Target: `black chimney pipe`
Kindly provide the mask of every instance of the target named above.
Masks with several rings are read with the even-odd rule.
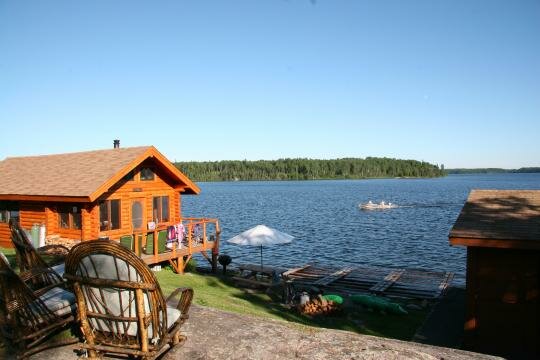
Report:
[[[114,149],[118,149],[120,146],[120,140],[116,139],[113,142]]]

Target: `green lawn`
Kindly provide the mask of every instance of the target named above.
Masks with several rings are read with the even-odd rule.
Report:
[[[247,314],[263,317],[284,320],[303,325],[346,330],[364,334],[394,338],[404,340],[410,340],[418,329],[423,323],[429,310],[409,310],[409,315],[384,314],[367,310],[359,306],[345,305],[341,311],[331,316],[304,316],[293,309],[289,309],[280,305],[279,291],[274,295],[270,296],[262,292],[237,288],[229,278],[221,276],[207,275],[188,273],[181,275],[175,274],[171,270],[165,269],[156,274],[164,293],[171,293],[175,288],[185,286],[194,288],[194,303],[231,312]]]
[[[15,250],[13,249],[0,248],[0,252],[4,253],[9,261],[12,267],[17,268],[15,255]]]
[[[236,287],[230,278],[219,275],[208,275],[192,273],[181,275],[176,274],[168,268],[164,268],[161,272],[155,272],[164,294],[168,294],[178,287],[192,287],[194,291],[194,303],[200,305],[232,312],[288,321],[296,324],[345,330],[364,334],[394,338],[404,340],[410,340],[424,321],[429,310],[410,310],[408,315],[383,314],[378,312],[371,312],[359,306],[345,305],[341,311],[330,316],[305,316],[280,304],[280,290],[270,296],[263,292]],[[0,249],[6,254],[11,263],[15,265],[15,255],[12,249]]]

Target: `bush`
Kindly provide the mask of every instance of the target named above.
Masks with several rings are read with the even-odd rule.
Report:
[[[223,267],[223,275],[226,275],[226,269],[228,265],[232,262],[232,258],[228,255],[222,254],[224,255],[219,255],[218,260],[218,261]]]
[[[193,258],[191,258],[188,262],[185,267],[185,272],[189,272],[196,273],[197,261]]]

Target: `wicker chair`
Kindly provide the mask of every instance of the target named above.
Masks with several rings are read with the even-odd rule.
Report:
[[[66,260],[66,271],[64,276],[73,287],[77,299],[80,323],[85,342],[79,346],[88,350],[89,357],[94,358],[101,353],[121,354],[149,359],[154,359],[184,339],[179,332],[181,325],[186,321],[194,290],[187,288],[177,288],[169,298],[165,299],[155,276],[144,262],[131,251],[125,248],[117,242],[108,240],[95,240],[81,243],[73,247]],[[174,308],[166,304],[173,302],[177,297],[181,297]]]
[[[36,249],[28,238],[26,233],[19,224],[10,223],[11,237],[12,242],[16,250],[16,254],[17,262],[21,271],[27,271],[35,268],[52,267],[53,270],[61,275],[63,274],[63,263],[69,251],[69,249],[62,245],[48,245]],[[51,263],[47,263],[43,258],[44,254],[54,259]]]
[[[30,272],[23,272],[18,275],[12,270],[6,257],[0,252],[0,329],[2,336],[17,352],[18,358],[25,358],[42,350],[52,347],[75,343],[79,339],[71,337],[52,341],[50,336],[68,328],[74,323],[75,305],[75,295],[59,286],[51,285],[34,291],[25,283],[33,283],[33,279],[48,278],[41,273],[52,271],[46,268],[34,269]]]

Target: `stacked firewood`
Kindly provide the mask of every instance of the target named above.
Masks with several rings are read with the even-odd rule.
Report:
[[[57,235],[51,235],[53,236],[48,236],[45,241],[46,246],[47,245],[62,245],[70,249],[75,245],[81,242],[79,241],[81,240],[76,240],[64,238],[62,238]]]
[[[305,315],[326,315],[334,312],[339,309],[339,305],[331,301],[328,301],[320,295],[317,297],[312,299],[308,302],[298,307],[299,312]]]

